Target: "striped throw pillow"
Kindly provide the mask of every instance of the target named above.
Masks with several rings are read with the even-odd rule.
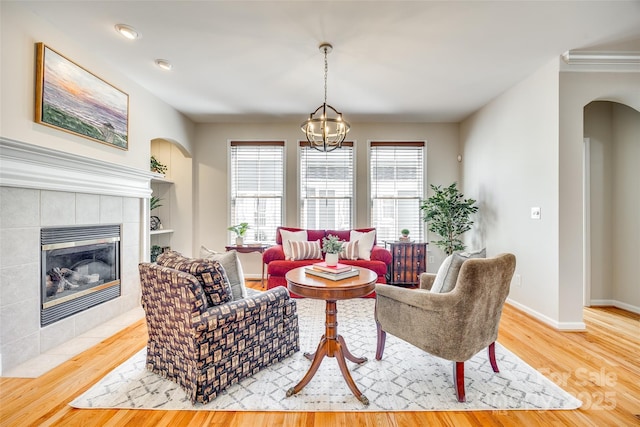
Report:
[[[358,241],[356,240],[354,241],[348,241],[343,243],[341,252],[339,254],[339,259],[352,260],[357,260],[359,252],[358,245]]]
[[[322,255],[320,247],[320,240],[314,241],[289,241],[291,256],[290,260],[320,259],[321,259]]]

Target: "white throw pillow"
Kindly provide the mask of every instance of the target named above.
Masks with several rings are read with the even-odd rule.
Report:
[[[284,254],[286,260],[292,260],[291,248],[288,242],[291,241],[307,241],[307,230],[295,231],[290,231],[282,229],[281,228],[280,232],[282,239],[282,245]]]
[[[358,241],[358,258],[366,260],[370,260],[371,255],[371,251],[373,247],[376,235],[376,230],[372,230],[368,232],[362,232],[351,230],[349,242]]]
[[[442,263],[437,272],[434,281],[430,290],[430,292],[437,293],[441,293],[445,278],[446,277],[454,255],[448,255]]]
[[[208,259],[218,261],[222,266],[225,271],[231,287],[233,300],[244,299],[247,295],[243,272],[239,257],[236,251],[232,250],[227,252],[216,252],[209,249],[204,246],[201,246],[200,251],[200,258]]]
[[[456,285],[459,272],[463,263],[470,258],[486,258],[486,249],[473,252],[465,252],[455,253],[449,256],[444,260],[437,273],[430,292],[439,293],[446,293],[452,291]]]

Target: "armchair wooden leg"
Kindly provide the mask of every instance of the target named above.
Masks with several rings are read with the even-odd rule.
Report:
[[[377,334],[377,340],[376,357],[375,355],[376,360],[381,360],[383,355],[386,339],[386,333],[382,328],[379,322],[377,321],[376,320]]]
[[[491,365],[494,372],[499,372],[499,368],[498,367],[495,356],[495,341],[488,346],[488,354]]]
[[[453,376],[456,389],[457,400],[460,402],[466,402],[465,394],[464,371],[464,362],[454,362]]]

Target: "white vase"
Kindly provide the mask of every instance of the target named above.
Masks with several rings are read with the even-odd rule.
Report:
[[[326,253],[325,257],[325,261],[328,266],[333,266],[337,265],[338,261],[338,254],[336,253]]]
[[[243,237],[238,236],[235,241],[237,246],[239,246],[243,245]]]

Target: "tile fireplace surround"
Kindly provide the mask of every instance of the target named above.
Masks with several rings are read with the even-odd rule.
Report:
[[[149,172],[100,161],[0,137],[0,374],[67,342],[140,306],[140,290],[137,265],[148,252],[148,198],[151,194],[150,180],[153,175]],[[114,223],[122,224],[121,249],[121,296],[44,327],[40,326],[40,227]]]

